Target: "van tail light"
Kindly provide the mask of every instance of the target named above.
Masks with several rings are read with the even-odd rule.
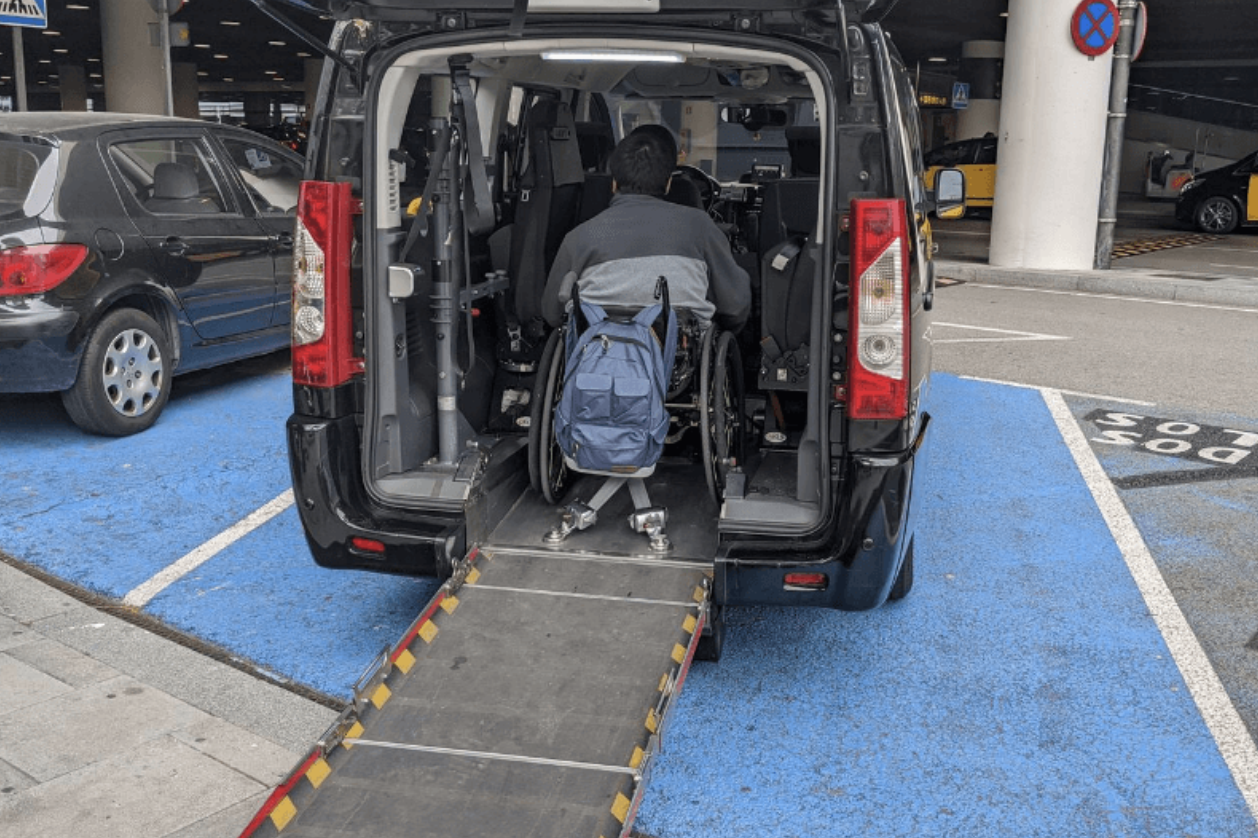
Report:
[[[353,230],[351,219],[354,203],[348,183],[304,181],[300,189],[293,250],[292,371],[295,384],[329,388],[343,384],[362,369],[362,360],[353,357],[350,270]]]
[[[19,246],[0,250],[0,297],[39,294],[52,290],[74,274],[87,259],[88,251],[86,246],[77,244]]]
[[[815,572],[794,572],[783,575],[783,588],[788,591],[824,591],[828,586],[828,577],[825,573]]]
[[[908,324],[908,248],[904,200],[856,200],[852,202],[851,243],[853,281],[850,292],[848,416],[853,419],[870,420],[894,420],[906,418],[908,411],[909,331]]]

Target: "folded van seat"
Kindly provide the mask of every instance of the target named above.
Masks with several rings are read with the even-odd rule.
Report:
[[[813,289],[816,265],[811,255],[812,234],[816,225],[820,180],[820,129],[815,126],[796,126],[787,129],[786,135],[791,157],[791,177],[763,183],[764,198],[760,226],[761,279],[761,338],[762,358],[759,386],[765,390],[807,390]]]

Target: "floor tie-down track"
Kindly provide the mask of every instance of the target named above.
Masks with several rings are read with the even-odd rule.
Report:
[[[487,547],[473,553],[436,595],[397,646],[383,653],[380,668],[360,682],[359,697],[255,818],[243,836],[411,838],[416,835],[450,838],[610,838],[628,833],[672,701],[682,686],[707,615],[709,569],[699,563]]]

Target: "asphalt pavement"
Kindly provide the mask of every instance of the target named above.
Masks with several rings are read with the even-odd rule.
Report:
[[[930,404],[940,419],[917,515],[924,524],[917,589],[904,602],[863,615],[748,608],[732,613],[724,661],[693,670],[638,822],[655,836],[801,835],[1258,835],[1252,814],[1258,790],[1236,774],[1254,768],[1250,734],[1210,715],[1182,662],[1149,596],[1096,491],[1089,494],[1058,432],[1062,424],[1113,421],[1115,405],[938,376]],[[330,722],[362,667],[407,624],[435,587],[428,581],[320,571],[304,554],[288,489],[281,426],[290,406],[282,359],[179,379],[168,413],[151,432],[126,440],[87,439],[61,418],[56,397],[25,397],[0,407],[0,472],[11,495],[0,536],[0,826],[5,838],[60,836],[206,838],[235,835]],[[1124,256],[1109,273],[1004,270],[986,264],[982,221],[938,225],[941,279],[1258,308],[1258,236],[1243,234]],[[1173,237],[1164,205],[1126,205],[1119,244]],[[1170,523],[1158,519],[1149,547],[1177,541]],[[1129,479],[1145,466],[1103,461],[1113,479]],[[176,560],[191,560],[176,579],[160,576]],[[1021,445],[1006,444],[1013,416]],[[1132,515],[1159,515],[1136,502]],[[177,466],[196,462],[195,480]]]

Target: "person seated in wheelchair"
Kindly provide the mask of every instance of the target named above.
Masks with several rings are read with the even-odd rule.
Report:
[[[574,274],[581,299],[607,308],[643,308],[654,304],[658,277],[666,277],[672,307],[691,312],[704,328],[714,320],[720,328],[736,332],[742,328],[751,310],[750,276],[736,263],[726,237],[704,210],[665,201],[676,157],[676,144],[669,150],[658,132],[638,129],[619,142],[610,161],[614,195],[608,208],[568,233],[557,252],[542,298],[542,314],[553,328],[563,322],[566,299],[560,300],[566,275]]]

